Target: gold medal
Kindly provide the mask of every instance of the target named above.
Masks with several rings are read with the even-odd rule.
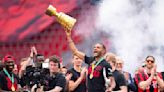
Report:
[[[91,80],[94,76],[93,77],[94,69],[98,66],[99,62],[100,64],[101,62],[104,58],[103,57],[101,58],[100,59],[97,63],[96,61],[92,62],[91,67],[91,73],[89,77]],[[95,65],[95,63],[96,63],[96,64]]]
[[[14,91],[15,91],[14,83],[13,85],[12,83],[11,90]]]
[[[91,73],[89,77],[90,77],[91,80],[93,78],[93,74]]]
[[[91,68],[92,69],[91,72],[90,76],[89,76],[91,80],[93,78],[93,74],[95,66],[94,63],[92,63]]]

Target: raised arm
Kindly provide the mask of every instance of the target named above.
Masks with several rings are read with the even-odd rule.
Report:
[[[143,90],[145,90],[150,84],[151,86],[151,81],[152,81],[154,76],[152,74],[146,81],[142,81],[139,83],[139,87]]]
[[[164,89],[164,83],[163,79],[161,79],[157,73],[153,76],[155,76],[160,89],[161,90],[163,91]]]
[[[65,31],[66,33],[68,43],[70,48],[73,53],[73,54],[77,56],[83,60],[84,60],[85,54],[77,49],[71,37],[71,31]]]
[[[32,47],[31,48],[30,56],[25,60],[22,60],[22,62],[19,73],[19,78],[21,78],[27,66],[30,65],[31,61],[34,56],[34,53],[36,56],[37,52],[37,51],[35,47],[34,46]]]
[[[151,85],[151,83],[154,77],[154,75],[156,71],[154,71],[154,67],[151,71],[151,74],[149,78],[145,81],[143,81],[139,82],[139,87],[143,90],[144,90]]]

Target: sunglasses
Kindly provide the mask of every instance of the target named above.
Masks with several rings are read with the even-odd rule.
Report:
[[[155,62],[152,60],[146,60],[148,63],[150,62],[153,63]]]
[[[124,63],[115,63],[121,65]]]

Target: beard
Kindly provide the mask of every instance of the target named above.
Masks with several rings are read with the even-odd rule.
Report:
[[[97,58],[101,57],[102,56],[101,52],[94,52],[94,57]]]
[[[14,68],[14,62],[12,61],[10,62],[5,62],[5,64],[4,64],[6,69],[8,72],[12,72]]]
[[[14,65],[6,65],[6,69],[8,72],[12,72],[14,68]]]

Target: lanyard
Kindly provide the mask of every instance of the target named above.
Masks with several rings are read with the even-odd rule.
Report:
[[[10,80],[11,80],[12,84],[14,84],[14,78],[13,73],[11,77],[8,72],[5,68],[3,70]]]
[[[98,65],[99,64],[101,63],[104,58],[103,57],[99,59],[96,64],[92,63],[91,68],[92,69],[91,72],[92,74],[94,71],[94,70]]]

